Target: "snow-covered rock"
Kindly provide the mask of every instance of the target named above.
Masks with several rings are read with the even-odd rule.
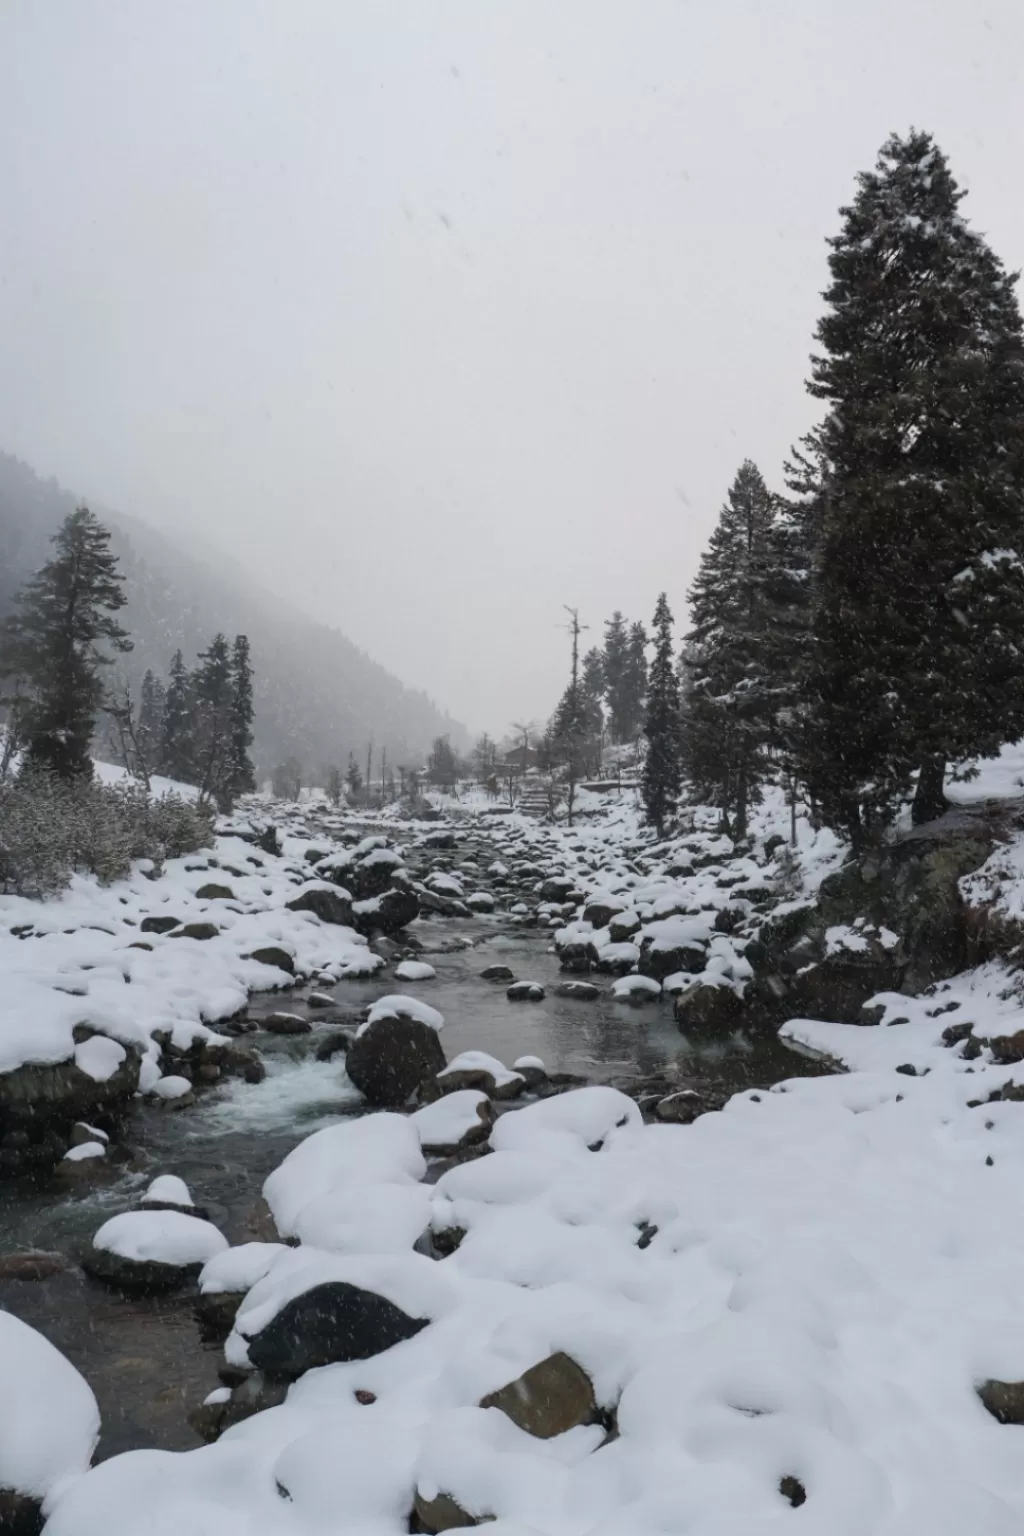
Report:
[[[102,1225],[94,1237],[92,1247],[83,1258],[83,1265],[90,1275],[116,1287],[129,1290],[150,1291],[172,1289],[196,1277],[208,1260],[228,1247],[226,1239],[210,1222],[177,1210],[139,1210],[115,1216]]]
[[[39,1507],[87,1470],[99,1435],[100,1417],[95,1397],[83,1377],[45,1337],[7,1311],[0,1312],[0,1521],[7,1515],[9,1530],[30,1529]]]

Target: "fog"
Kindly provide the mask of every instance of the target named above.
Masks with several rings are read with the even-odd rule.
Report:
[[[962,0],[705,0],[361,0],[6,0],[0,9],[0,445],[94,500],[136,514],[184,542],[227,552],[265,587],[339,627],[380,661],[474,726],[501,734],[511,719],[545,715],[562,688],[568,652],[562,604],[577,605],[595,640],[613,607],[646,621],[663,586],[680,621],[699,554],[739,460],[750,455],[776,487],[788,447],[814,419],[803,385],[838,209],[890,130],[932,130],[970,194],[964,210],[1011,268],[1024,261],[1020,160],[1024,10],[1016,0],[974,6]]]

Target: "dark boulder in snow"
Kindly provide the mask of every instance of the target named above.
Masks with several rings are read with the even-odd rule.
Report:
[[[236,900],[235,893],[230,887],[213,882],[209,882],[198,888],[195,894],[198,900]]]
[[[557,996],[578,1001],[591,1001],[597,999],[601,994],[601,989],[593,983],[581,981],[561,982],[555,989]]]
[[[276,946],[266,946],[252,952],[244,958],[251,959],[259,963],[279,969],[290,975],[295,974],[294,958],[288,951]]]
[[[140,925],[140,932],[145,933],[165,934],[180,926],[180,919],[169,915],[153,915],[143,919]]]
[[[332,886],[324,881],[309,886],[299,895],[286,904],[289,910],[297,912],[308,911],[314,913],[324,923],[341,926],[353,926],[352,903],[346,891]]]
[[[481,978],[488,981],[497,982],[512,982],[515,978],[511,968],[502,964],[494,964],[484,968],[481,973]]]
[[[171,936],[175,938],[187,938],[198,941],[207,941],[217,937],[221,930],[217,925],[211,922],[193,922],[184,925],[173,932]]]
[[[307,1371],[328,1364],[370,1358],[415,1335],[428,1325],[428,1319],[411,1317],[387,1298],[344,1281],[329,1281],[313,1287],[287,1302],[248,1344],[249,1360],[257,1369],[281,1378],[295,1379]]]
[[[429,1498],[417,1488],[414,1498],[414,1513],[418,1524],[417,1528],[431,1535],[457,1529],[468,1528],[489,1522],[494,1518],[491,1514],[472,1515],[450,1495],[442,1491]]]
[[[352,925],[367,938],[379,933],[390,935],[397,933],[419,916],[420,902],[413,891],[396,887],[390,887],[381,894],[370,899],[355,903],[352,910]]]
[[[593,1423],[599,1414],[591,1379],[572,1358],[563,1352],[557,1352],[529,1369],[516,1379],[480,1400],[480,1408],[498,1408],[521,1429],[539,1439],[553,1438],[581,1425]]]
[[[526,980],[514,982],[507,990],[506,995],[509,1000],[516,1001],[542,1001],[545,996],[545,989],[541,984]]]
[[[347,1050],[346,1065],[349,1078],[370,1104],[376,1107],[397,1107],[403,1105],[423,1082],[433,1078],[445,1066],[445,1059],[436,1028],[415,1018],[390,1016],[377,1019],[363,1026]]]
[[[745,1012],[745,1001],[729,986],[698,982],[676,998],[674,1006],[675,1019],[681,1032],[700,1036],[727,1033],[735,1029],[742,1020]]]

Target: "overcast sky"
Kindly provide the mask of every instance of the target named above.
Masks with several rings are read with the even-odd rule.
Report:
[[[814,419],[803,385],[837,211],[889,132],[914,125],[934,131],[969,195],[965,210],[1011,267],[1024,263],[1024,2],[1006,0],[0,0],[0,444],[77,492],[144,518],[180,539],[225,547],[266,586],[337,626],[406,681],[425,688],[471,726],[501,734],[510,719],[545,716],[561,691],[568,657],[562,603],[577,605],[593,639],[614,607],[647,621],[661,587],[682,621],[687,587],[729,481],[745,455],[777,486],[786,449]]]

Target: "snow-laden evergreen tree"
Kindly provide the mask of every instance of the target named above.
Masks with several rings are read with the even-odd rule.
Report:
[[[885,143],[874,171],[862,175],[838,236],[831,240],[828,309],[817,330],[823,352],[812,359],[810,392],[827,403],[827,416],[806,443],[815,467],[820,525],[807,777],[828,818],[858,843],[889,820],[917,774],[914,820],[927,820],[942,809],[944,772],[977,755],[989,755],[1024,731],[1024,348],[1014,279],[960,213],[962,196],[941,153],[928,134],[913,132]]]
[[[683,736],[684,769],[699,795],[720,807],[724,824],[737,838],[746,834],[749,807],[759,799],[760,787],[767,774],[780,698],[787,631],[780,623],[788,586],[776,504],[756,465],[746,459],[735,477],[689,594],[692,624],[684,651],[685,730]]]
[[[647,740],[647,750],[643,768],[641,790],[648,822],[656,828],[659,837],[664,834],[666,821],[675,809],[681,781],[680,740],[680,705],[679,682],[675,666],[672,630],[673,619],[665,592],[658,597],[653,622],[654,653],[647,679],[647,700],[644,730]]]
[[[606,689],[603,652],[595,646],[583,656],[582,663],[581,686],[583,692],[588,734],[596,745],[598,762],[600,757],[600,744],[605,728],[603,701]]]
[[[254,715],[253,680],[250,646],[247,636],[240,634],[235,637],[231,653],[230,676],[230,710],[228,759],[221,799],[228,806],[240,795],[253,792],[256,783],[251,751],[253,740],[252,724]]]
[[[196,778],[201,802],[217,801],[226,807],[230,799],[229,787],[231,766],[233,685],[231,652],[225,634],[217,633],[206,651],[198,654],[198,665],[192,677],[192,694],[195,714]]]
[[[628,733],[630,721],[629,632],[623,614],[617,609],[606,623],[602,661],[604,695],[608,710],[608,725],[612,740],[618,744],[631,738]]]
[[[193,690],[192,681],[180,648],[172,658],[165,695],[158,771],[174,780],[189,784],[196,783],[197,761]]]
[[[103,670],[114,658],[106,652],[125,653],[133,644],[114,616],[126,602],[116,557],[109,550],[110,533],[84,505],[68,515],[52,540],[55,553],[18,594],[16,610],[6,623],[0,648],[0,675],[16,679],[18,686],[12,705],[14,733],[24,746],[26,765],[47,769],[64,779],[92,778],[91,744],[98,713],[104,701]]]
[[[638,740],[643,729],[647,702],[648,680],[648,669],[646,651],[648,640],[644,625],[636,620],[630,627],[627,640],[624,690],[626,703],[622,741],[634,742]]]

